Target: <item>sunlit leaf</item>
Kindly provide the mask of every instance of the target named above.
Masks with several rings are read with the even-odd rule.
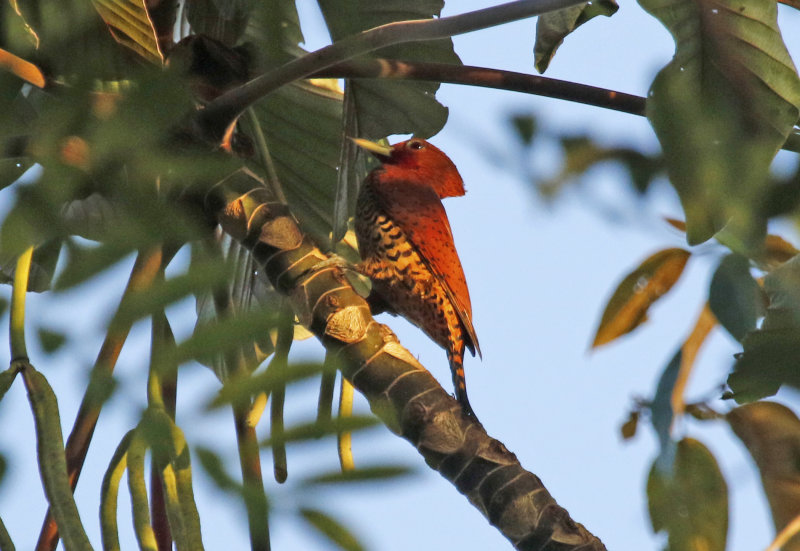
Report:
[[[324,512],[308,508],[301,508],[300,514],[312,528],[322,535],[339,548],[346,551],[363,551],[364,547],[358,540],[353,533],[340,522]]]
[[[353,89],[358,127],[362,137],[376,139],[395,134],[415,134],[421,137],[429,137],[440,131],[447,119],[448,111],[434,97],[439,84],[434,82],[389,81],[377,79],[349,82]],[[443,0],[411,0],[389,7],[371,0],[353,0],[346,2],[320,0],[319,4],[333,40],[337,40],[380,25],[396,21],[438,17],[444,4]],[[381,49],[379,53],[382,57],[454,64],[460,64],[460,60],[455,53],[450,39],[404,44]]]
[[[108,26],[114,38],[119,42],[150,61],[160,63],[164,60],[159,50],[155,31],[149,19],[144,0],[92,0],[92,4]]]
[[[731,427],[750,453],[759,469],[765,494],[769,502],[776,531],[780,531],[800,513],[800,421],[792,411],[783,405],[771,402],[758,402],[734,408],[726,416]],[[781,548],[785,551],[797,551],[800,547],[800,536],[796,536]]]
[[[663,531],[668,533],[668,549],[678,551],[725,551],[728,526],[728,506],[727,485],[712,454],[703,444],[693,439],[685,438],[678,443],[673,468],[663,473],[655,463],[651,469],[647,484],[648,505],[652,527],[656,533]]]
[[[324,369],[323,365],[317,362],[292,362],[287,368],[279,371],[265,372],[259,372],[247,378],[235,378],[227,381],[209,407],[214,408],[233,403],[243,403],[262,392],[268,394],[274,389],[280,386],[318,376]],[[243,325],[248,324],[238,322],[229,328],[233,320],[210,325],[212,334],[215,325],[224,327],[224,336]],[[247,333],[242,336],[233,335],[246,342]],[[218,352],[213,346],[209,346],[210,350],[207,354]],[[193,347],[191,341],[187,346],[190,351]],[[206,334],[202,334],[199,339],[208,338]],[[258,316],[243,316],[245,319]],[[192,339],[198,336],[196,332]],[[261,331],[256,329],[255,333]]]
[[[688,251],[678,248],[670,248],[658,252],[646,259],[620,283],[606,306],[593,342],[593,348],[607,343],[633,330],[646,320],[647,311],[652,304],[671,289],[680,276],[690,255]]]
[[[723,258],[715,271],[710,284],[709,297],[709,304],[712,311],[723,327],[735,338],[740,341],[744,338],[746,334],[756,328],[757,319],[764,314],[765,306],[765,299],[759,286],[750,273],[750,266],[747,259],[739,255],[732,254]]]
[[[578,27],[596,16],[611,16],[620,8],[615,0],[596,0],[587,3],[546,13],[538,17],[536,29],[536,40],[534,48],[536,69],[541,73],[545,72],[556,51],[566,37]]]
[[[641,5],[660,20],[676,38],[675,57],[659,74],[653,83],[647,103],[647,114],[663,147],[671,182],[679,194],[687,222],[687,239],[690,244],[704,242],[725,225],[736,250],[743,252],[758,246],[764,236],[765,222],[758,208],[761,196],[766,189],[769,164],[797,121],[800,102],[800,80],[778,30],[776,4],[757,0],[640,0]]]
[[[45,87],[45,77],[39,68],[35,65],[5,50],[0,48],[0,70],[6,70],[29,83],[40,88]]]

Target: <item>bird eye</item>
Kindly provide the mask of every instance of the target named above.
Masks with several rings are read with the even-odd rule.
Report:
[[[413,150],[419,150],[424,148],[425,146],[423,142],[419,140],[413,140],[408,143],[408,148],[409,148]]]

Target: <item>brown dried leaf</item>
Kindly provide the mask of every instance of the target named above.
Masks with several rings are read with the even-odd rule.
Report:
[[[778,403],[763,401],[740,406],[728,413],[727,419],[732,429],[748,449],[760,471],[763,486],[771,509],[776,531],[780,531],[800,513],[800,419],[788,408]],[[782,547],[783,551],[800,551],[800,536],[796,536]]]
[[[591,348],[596,348],[630,332],[646,320],[647,311],[652,304],[671,289],[680,276],[691,253],[681,248],[670,248],[658,252],[646,259],[634,270],[623,279],[608,302],[602,317]]]

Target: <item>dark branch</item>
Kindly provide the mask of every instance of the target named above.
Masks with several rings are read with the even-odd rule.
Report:
[[[571,101],[605,108],[641,116],[645,115],[646,99],[643,97],[577,83],[528,74],[481,67],[422,62],[412,62],[378,58],[350,60],[310,75],[313,77],[342,78],[373,78],[429,81],[476,86],[513,91]]]

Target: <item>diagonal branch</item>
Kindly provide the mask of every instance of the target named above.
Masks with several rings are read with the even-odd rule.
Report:
[[[344,375],[368,400],[372,409],[390,429],[410,442],[421,454],[427,463],[453,484],[519,550],[603,551],[604,545],[557,504],[537,477],[523,468],[516,457],[500,442],[490,437],[479,423],[464,415],[459,405],[400,343],[390,330],[373,319],[366,301],[353,290],[339,265],[319,265],[328,259],[299,229],[287,206],[274,201],[253,174],[244,169],[218,184],[206,196],[205,207],[215,214],[223,229],[249,249],[276,289],[287,295],[297,316],[323,343],[331,357],[337,356]]]
[[[224,129],[254,102],[282,86],[349,59],[382,48],[400,43],[440,39],[511,22],[579,4],[585,0],[519,0],[513,2],[462,14],[441,18],[395,22],[379,26],[348,37],[285,64],[221,95],[209,103],[204,110],[197,113],[200,135],[213,142],[220,142]]]

